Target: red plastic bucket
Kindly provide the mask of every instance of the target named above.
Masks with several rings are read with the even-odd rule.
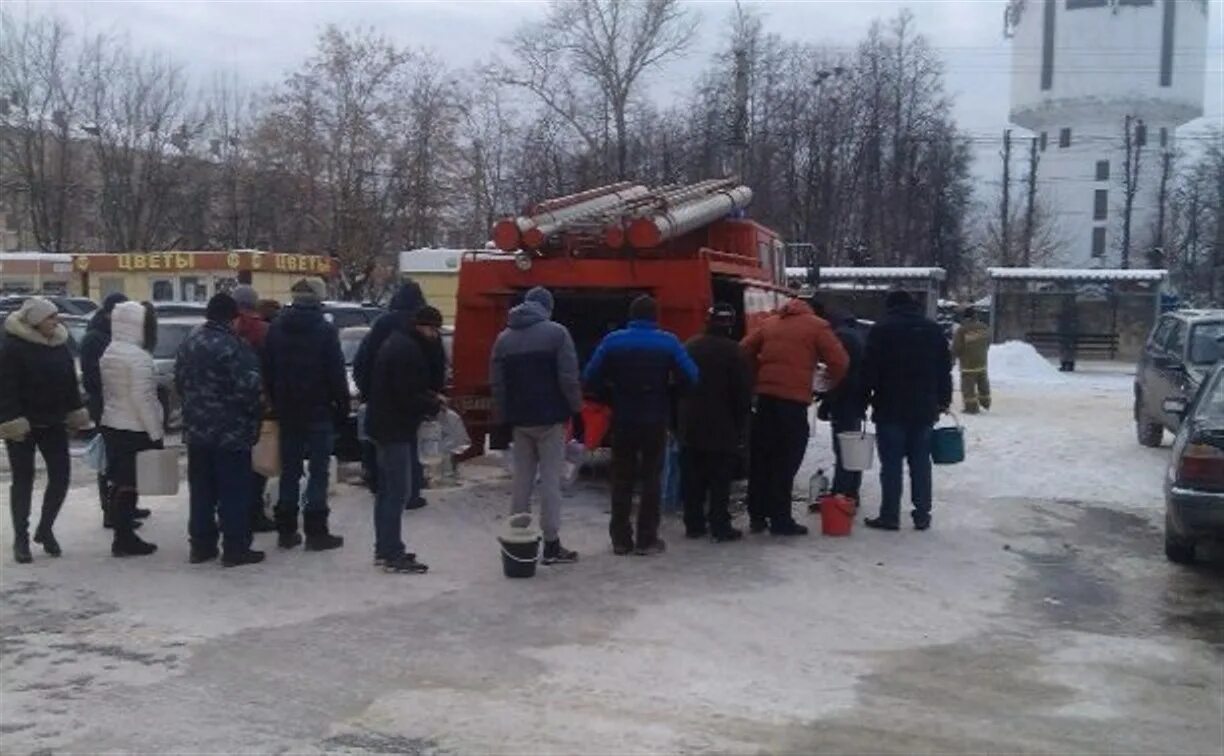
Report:
[[[855,513],[855,503],[853,499],[842,495],[828,495],[821,498],[820,508],[822,533],[827,536],[847,536],[851,534]]]

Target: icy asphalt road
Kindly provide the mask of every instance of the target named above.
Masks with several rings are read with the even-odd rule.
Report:
[[[605,494],[594,483],[580,486],[565,512],[565,541],[584,555],[578,566],[544,568],[534,581],[507,581],[501,576],[494,539],[506,506],[508,483],[495,465],[469,465],[465,488],[431,494],[431,507],[404,516],[410,547],[434,568],[426,577],[384,575],[370,566],[370,502],[363,490],[339,486],[334,529],[348,538],[344,550],[323,554],[271,552],[265,566],[232,570],[186,564],[185,499],[150,501],[155,513],[142,533],[163,547],[152,559],[112,560],[90,487],[75,487],[58,530],[66,556],[13,566],[6,520],[0,588],[0,752],[556,753],[1079,752],[1213,753],[1224,748],[1224,558],[1192,571],[1166,564],[1161,551],[1160,480],[1168,451],[1138,448],[1129,422],[1127,377],[1086,375],[1064,385],[999,384],[994,414],[969,419],[969,461],[937,472],[936,527],[928,534],[856,531],[850,539],[753,537],[724,547],[684,540],[675,519],[664,524],[670,551],[658,558],[615,558],[606,546]],[[828,464],[827,427],[820,427],[808,465]],[[864,495],[871,514],[879,489],[870,481]]]

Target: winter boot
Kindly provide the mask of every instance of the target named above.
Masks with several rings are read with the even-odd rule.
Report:
[[[425,574],[428,570],[428,566],[416,560],[414,554],[407,553],[384,560],[382,566],[384,571],[389,573],[410,574]]]
[[[248,548],[246,551],[236,554],[225,553],[222,557],[221,562],[223,567],[232,567],[262,563],[265,558],[265,552]]]
[[[297,530],[297,513],[278,509],[275,512],[275,522],[278,534],[277,546],[282,549],[291,549],[301,544],[303,539]]]
[[[729,526],[713,530],[711,536],[712,542],[717,543],[733,542],[741,540],[743,536],[743,532],[736,528]]]
[[[217,559],[219,555],[219,551],[216,545],[197,545],[193,543],[190,548],[189,564],[199,564],[209,562]]]
[[[408,501],[405,506],[405,511],[410,511],[420,509],[425,507],[428,505],[428,501],[424,498],[420,496],[416,496]]]
[[[879,517],[875,518],[865,518],[864,525],[869,528],[874,529],[888,531],[899,531],[899,524],[895,522],[886,521]]]
[[[771,534],[777,536],[803,536],[808,535],[809,531],[807,527],[791,520],[792,521],[777,522],[771,523],[770,530]]]
[[[134,519],[139,520],[147,518],[151,515],[151,510],[146,508],[135,507],[133,511],[133,515]]]
[[[750,532],[753,534],[759,534],[764,532],[769,529],[769,524],[767,518],[752,518],[750,521]]]
[[[266,515],[262,501],[257,501],[252,504],[250,523],[251,521],[251,533],[257,533],[277,532],[277,524]]]
[[[33,540],[36,543],[41,544],[46,554],[53,557],[57,557],[61,556],[62,552],[61,548],[49,527],[40,526],[36,531]]]
[[[156,552],[158,546],[143,541],[134,534],[134,515],[136,499],[135,491],[131,489],[113,489],[111,500],[111,517],[114,533],[112,548],[112,555],[116,557],[141,556],[151,555]]]
[[[666,549],[666,544],[662,539],[656,538],[651,543],[644,545],[639,545],[634,551],[635,554],[641,556],[652,556],[664,553]]]
[[[27,564],[32,562],[32,555],[30,549],[28,536],[24,534],[19,534],[15,536],[13,550],[15,562],[19,564]]]
[[[344,542],[342,537],[330,534],[328,527],[328,510],[319,510],[303,512],[303,530],[305,534],[305,550],[310,551],[324,551],[342,547]]]
[[[559,539],[552,541],[546,541],[544,545],[542,559],[542,564],[547,565],[555,564],[572,563],[577,562],[579,557],[578,553],[563,547]]]
[[[707,534],[707,530],[705,526],[694,527],[686,525],[685,533],[685,537],[691,539],[698,539],[706,537]]]

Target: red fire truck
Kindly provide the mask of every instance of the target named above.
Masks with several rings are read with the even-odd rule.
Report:
[[[751,189],[726,178],[650,189],[627,181],[541,202],[521,216],[503,219],[494,226],[492,251],[468,253],[460,269],[455,327],[453,401],[478,445],[491,432],[493,448],[503,448],[506,440],[493,425],[488,363],[494,340],[506,324],[507,314],[532,286],[548,286],[555,298],[554,319],[569,328],[583,365],[607,333],[625,324],[631,300],[646,292],[658,300],[661,326],[686,339],[702,330],[709,307],[716,301],[731,303],[740,313],[738,328],[742,334],[756,319],[777,308],[786,299],[784,249],[777,233],[747,218],[744,211],[751,200]]]

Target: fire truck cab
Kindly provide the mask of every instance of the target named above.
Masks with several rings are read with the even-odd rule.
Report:
[[[490,356],[495,339],[505,326],[509,309],[521,302],[526,291],[535,286],[549,287],[555,299],[553,319],[569,328],[583,367],[605,335],[626,324],[630,302],[640,294],[650,294],[658,301],[660,325],[684,340],[702,331],[710,306],[717,301],[732,304],[740,315],[737,326],[740,336],[759,318],[778,308],[786,299],[783,245],[775,232],[751,220],[720,213],[710,221],[686,220],[682,213],[700,200],[668,203],[653,193],[634,198],[637,202],[600,213],[594,222],[581,215],[533,249],[468,253],[460,269],[457,312],[455,321],[453,405],[462,416],[477,447],[491,433],[491,448],[504,448],[507,439],[494,422],[490,383]],[[665,211],[682,222],[661,224],[663,235],[633,228],[637,220],[656,218]],[[495,228],[495,240],[509,247],[513,240],[499,239]],[[742,208],[732,208],[735,216],[742,215]],[[649,248],[636,246],[644,239]]]

